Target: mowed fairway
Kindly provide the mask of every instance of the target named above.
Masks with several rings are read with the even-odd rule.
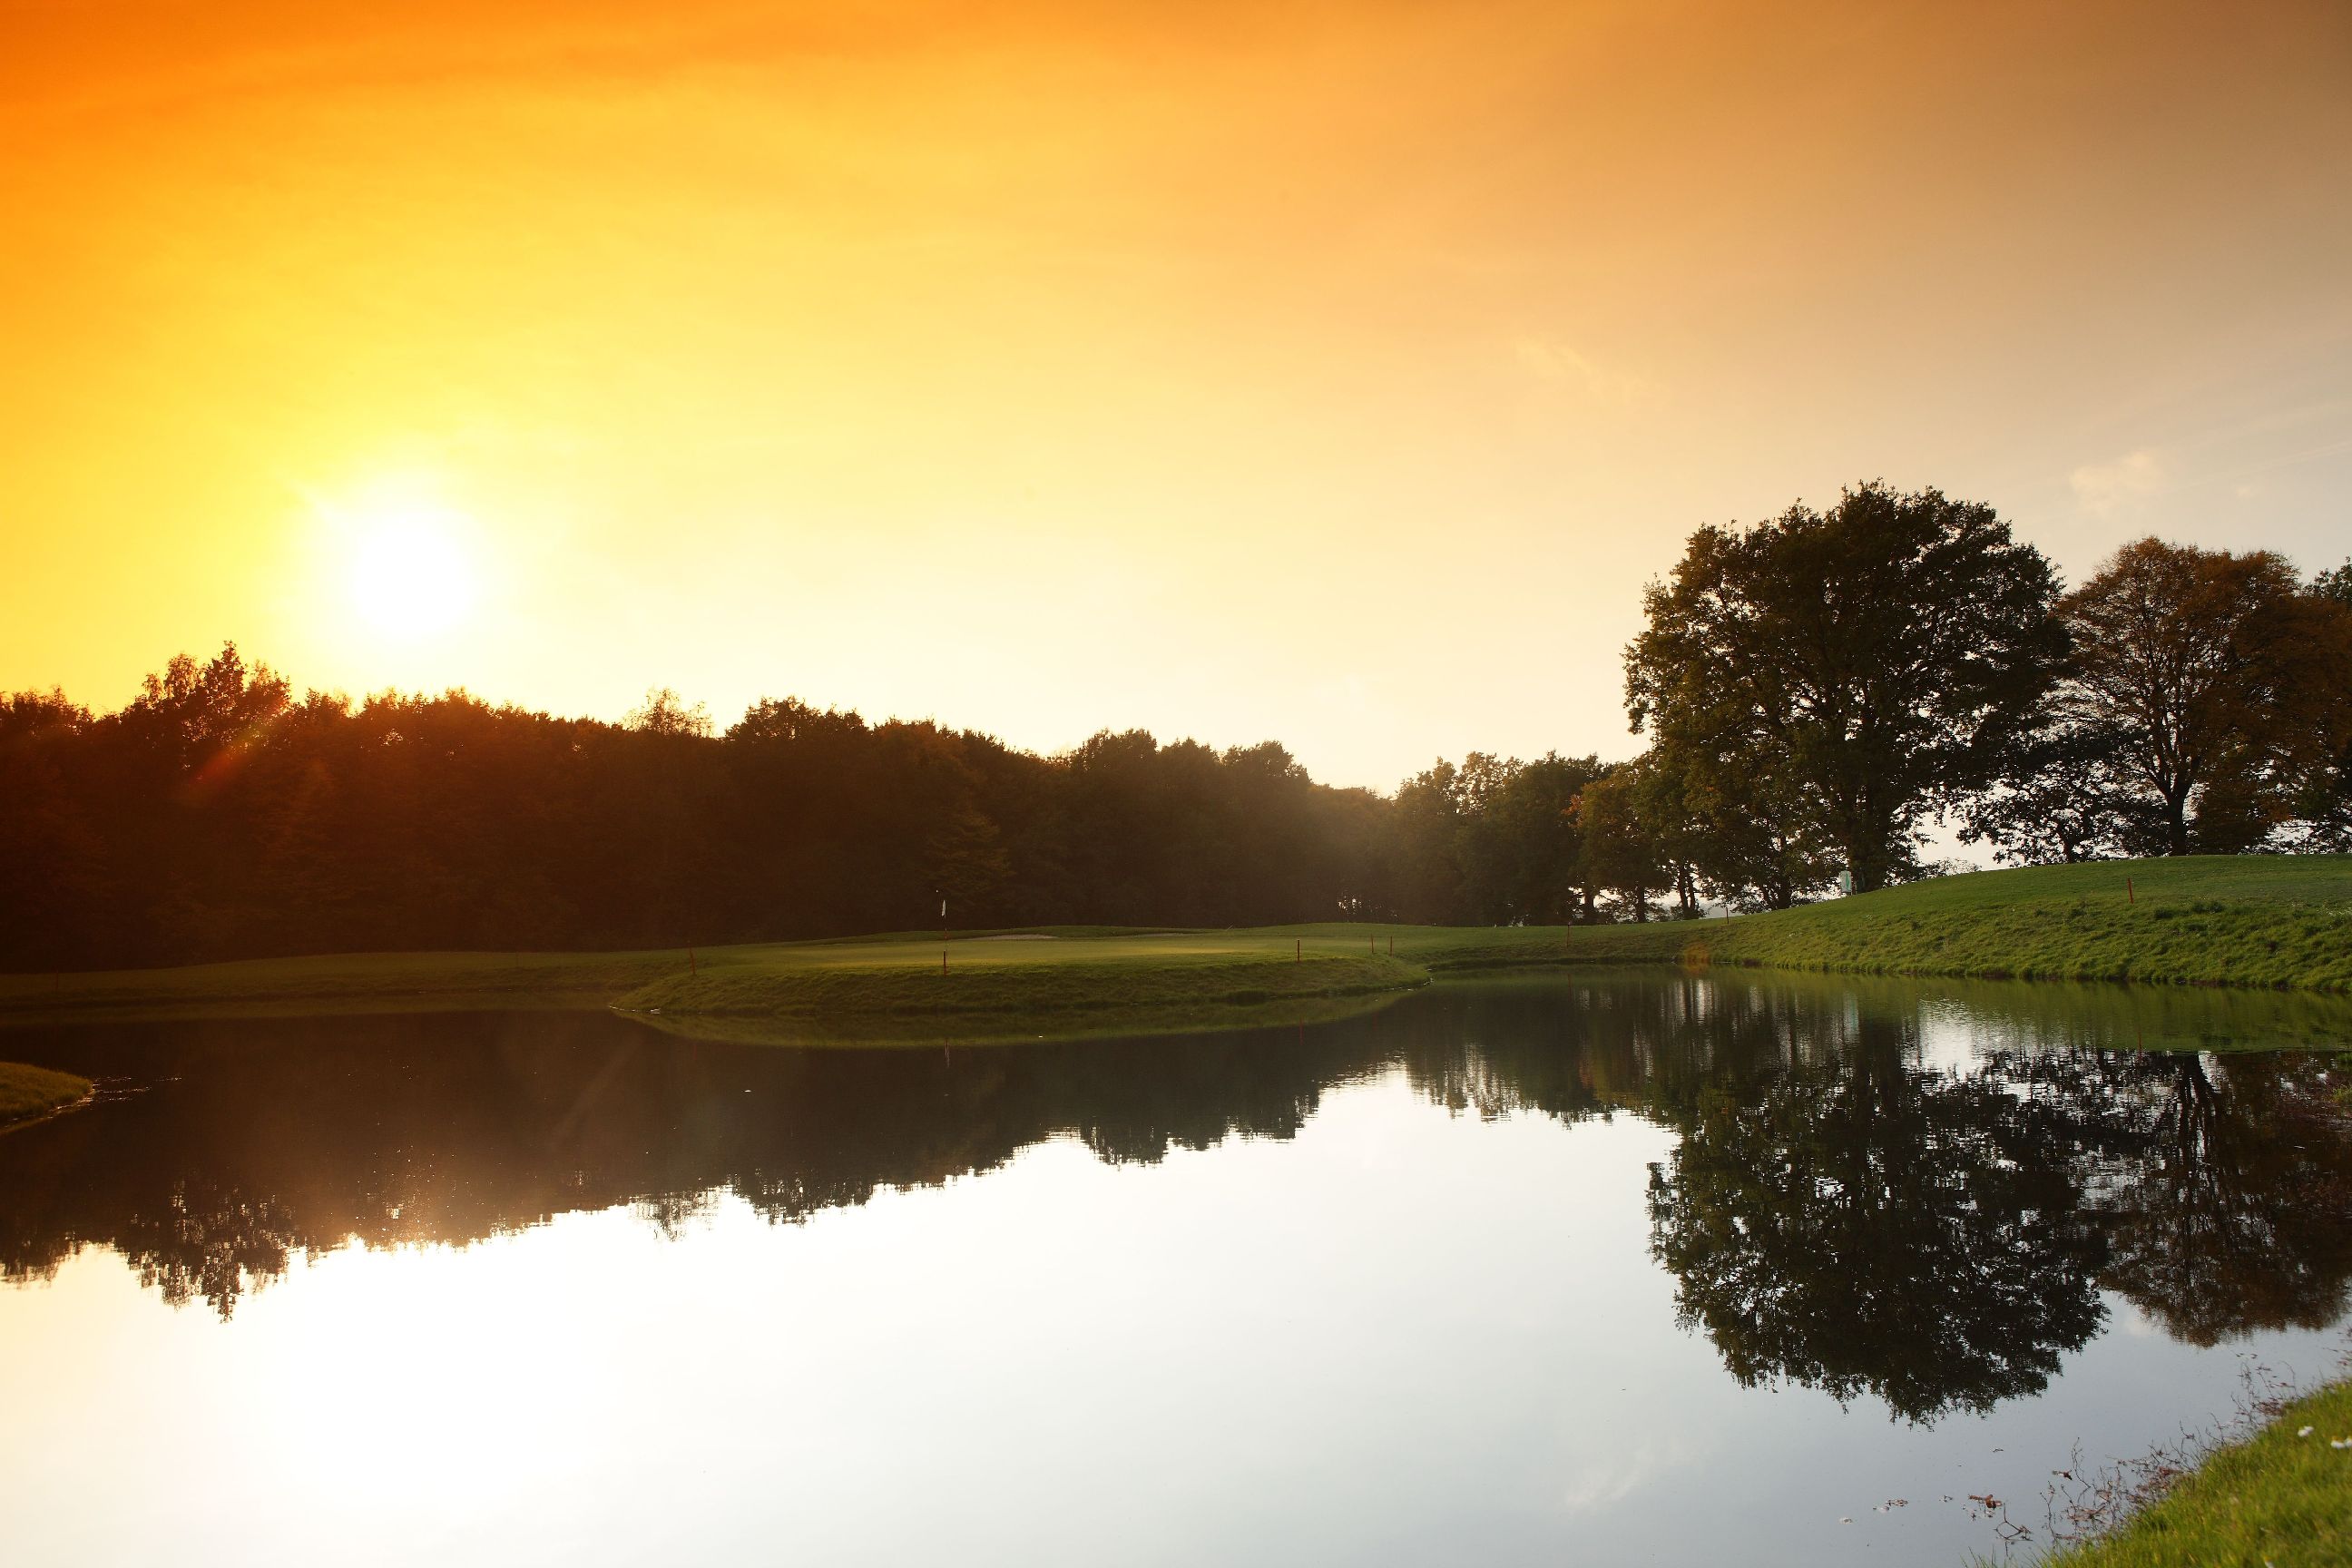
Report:
[[[134,971],[0,977],[0,1023],[410,1011],[617,1008],[656,1023],[736,1038],[797,1039],[927,1036],[940,1022],[976,1037],[1034,1037],[1033,1018],[1059,1032],[1206,1026],[1245,1013],[1252,1023],[1325,1016],[1424,982],[1430,971],[1414,959],[1465,937],[1487,951],[1498,933],[1341,926],[1239,931],[1147,931],[1076,929],[1015,933],[907,934],[854,940],[595,953],[394,953],[334,955]],[[1559,931],[1504,933],[1504,945],[1555,954],[1562,946]],[[991,1016],[1008,1020],[1002,1031],[974,1026]]]
[[[1385,938],[1358,927],[1339,935],[1286,931],[1026,933],[729,949],[694,974],[671,973],[623,997],[616,1005],[669,1027],[704,1036],[761,1040],[890,1037],[1034,1038],[1049,1034],[1145,1032],[1216,1026],[1224,1023],[1304,1022],[1358,1009],[1429,979],[1429,970],[1407,958],[1389,956]]]
[[[1447,973],[1564,964],[1675,963],[1874,974],[2135,982],[2345,992],[2352,989],[2352,856],[2186,858],[2007,870],[1937,879],[1855,898],[1738,919],[1570,927],[1425,927],[1341,922],[1225,931],[1065,928],[1019,932],[907,933],[848,940],[587,953],[433,952],[331,955],[148,970],[0,976],[0,1024],[430,1010],[617,1008],[666,1028],[724,1037],[779,1041],[957,1037],[976,1040],[1180,1029],[1323,1017],[1359,1009]]]

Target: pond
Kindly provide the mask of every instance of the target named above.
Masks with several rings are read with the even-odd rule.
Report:
[[[1020,1047],[803,1051],[698,1044],[597,1014],[320,1019],[9,1032],[0,1052],[100,1079],[99,1104],[0,1138],[0,1471],[13,1561],[65,1563],[1958,1563],[2001,1550],[2001,1516],[2041,1535],[2054,1469],[2131,1455],[2231,1413],[2247,1377],[2332,1375],[2343,1349],[2352,1263],[2352,1136],[2343,1005],[2259,995],[1843,982],[1653,973],[1435,986],[1377,1014],[1327,1026]],[[2120,1047],[2252,1042],[2304,1049],[2137,1052]]]

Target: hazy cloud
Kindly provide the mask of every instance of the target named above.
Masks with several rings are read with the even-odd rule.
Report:
[[[2170,478],[2161,456],[2152,448],[2140,448],[2111,462],[2081,466],[2074,469],[2069,479],[2079,505],[2089,513],[2103,517],[2148,500],[2167,488]]]
[[[1659,384],[1641,377],[1621,374],[1600,364],[1564,342],[1530,336],[1518,339],[1513,348],[1519,363],[1536,379],[1579,392],[1596,401],[1628,406],[1651,405],[1664,401],[1664,390]]]

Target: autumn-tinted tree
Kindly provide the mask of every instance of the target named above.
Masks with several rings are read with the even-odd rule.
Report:
[[[1390,903],[1402,919],[1440,923],[1543,923],[1601,918],[1595,902],[1600,887],[1588,877],[1575,802],[1585,786],[1609,771],[1597,757],[1562,757],[1553,752],[1531,762],[1473,752],[1458,765],[1443,760],[1402,785],[1387,819],[1393,891]]]
[[[2074,645],[2068,679],[2057,695],[2060,721],[2085,736],[2121,774],[2124,798],[2151,816],[2151,842],[2127,847],[2175,855],[2199,848],[2229,853],[2253,847],[2284,814],[2282,772],[2294,748],[2286,721],[2297,689],[2306,684],[2294,635],[2307,618],[2296,613],[2298,585],[2293,567],[2275,552],[2210,551],[2146,538],[2123,547],[2061,605]]]
[[[1596,757],[1563,758],[1552,752],[1529,763],[1472,752],[1457,775],[1457,855],[1471,921],[1483,924],[1546,923],[1592,918],[1594,886],[1583,870],[1582,833],[1574,805],[1580,792],[1607,771]]]
[[[1628,715],[1678,773],[1763,781],[1793,819],[1782,826],[1787,837],[1818,837],[1842,857],[1862,891],[1913,871],[1916,835],[1923,818],[1990,782],[2030,724],[2065,647],[2053,612],[2058,588],[2050,563],[1985,506],[1869,483],[1820,513],[1800,504],[1760,526],[1701,528],[1670,578],[1645,594],[1646,627],[1625,655]]]

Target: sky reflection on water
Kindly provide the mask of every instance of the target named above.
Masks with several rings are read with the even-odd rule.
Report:
[[[146,1563],[160,1540],[198,1563],[915,1562],[1957,1562],[1994,1543],[1962,1500],[1990,1489],[2024,1520],[2069,1450],[2126,1455],[2228,1408],[2248,1358],[2314,1376],[2333,1369],[2352,1260],[2352,1140],[2329,1108],[2345,1077],[2326,1055],[2132,1057],[2087,1047],[2149,1020],[2001,990],[1634,976],[1435,990],[1384,1015],[1317,1030],[983,1052],[814,1053],[697,1046],[601,1018],[438,1018],[131,1029],[11,1037],[8,1051],[119,1079],[121,1099],[0,1142],[0,1489],[94,1503],[14,1510],[27,1562]],[[2247,997],[2242,1025],[2305,1038],[2326,1011],[2270,1019]],[[2213,1030],[2212,999],[2187,998],[2155,1026]]]

